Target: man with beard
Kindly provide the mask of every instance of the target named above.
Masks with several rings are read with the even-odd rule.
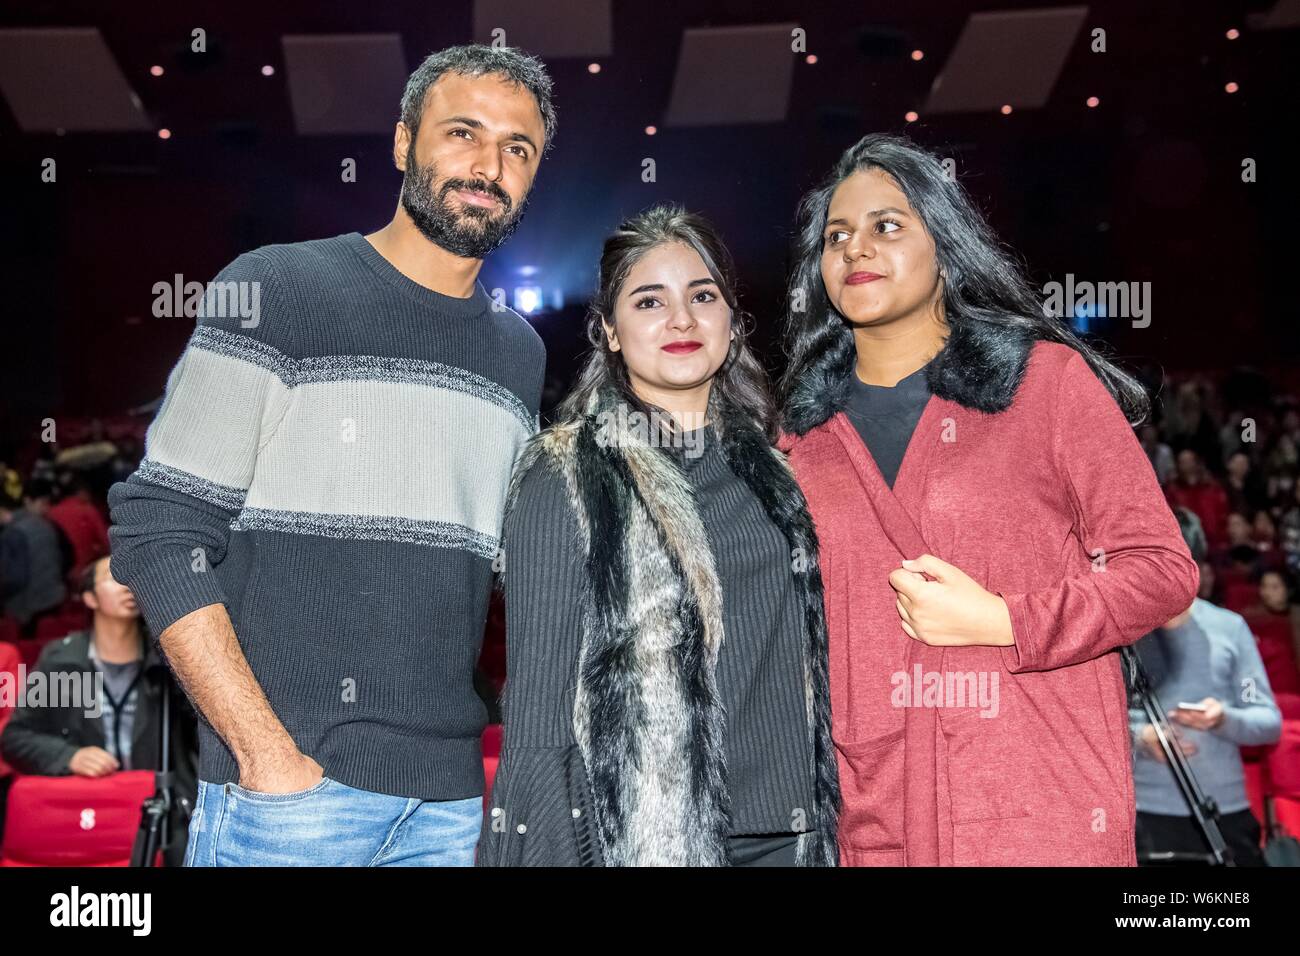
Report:
[[[522,318],[492,301],[477,278],[483,259],[513,232],[556,123],[543,64],[515,50],[466,45],[432,55],[411,75],[403,97],[392,155],[405,180],[392,222],[371,234],[263,247],[238,257],[209,288],[197,327],[171,378],[138,471],[110,491],[114,577],[131,588],[163,652],[201,714],[200,786],[187,854],[187,865],[472,865],[479,829],[484,781],[479,740],[487,713],[473,686],[509,476],[516,454],[535,430],[546,356],[540,338]],[[226,302],[254,305],[230,314]]]

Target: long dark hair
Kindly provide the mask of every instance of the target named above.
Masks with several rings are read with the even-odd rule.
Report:
[[[948,176],[938,156],[902,137],[874,133],[864,137],[843,154],[827,179],[802,198],[798,210],[786,319],[786,349],[789,360],[780,390],[783,404],[803,372],[838,339],[852,338],[848,324],[828,298],[821,274],[824,229],[832,194],[839,184],[858,171],[880,169],[894,179],[934,240],[937,261],[943,273],[943,305],[949,329],[971,322],[1029,333],[1034,339],[1063,343],[1080,353],[1134,425],[1146,418],[1151,402],[1139,381],[1117,367],[1062,323],[1045,314],[1018,261],[1004,248],[964,189]]]
[[[753,319],[738,306],[733,259],[710,221],[675,204],[658,204],[625,221],[604,242],[599,271],[598,285],[590,303],[586,320],[586,337],[593,347],[573,389],[558,407],[558,418],[569,421],[582,416],[592,393],[608,385],[614,386],[632,409],[650,416],[653,410],[667,424],[672,422],[666,412],[643,401],[633,390],[622,354],[609,350],[602,322],[613,325],[615,305],[631,270],[648,251],[664,243],[680,242],[697,252],[732,312],[731,327],[734,334],[727,357],[712,380],[710,403],[723,402],[744,413],[773,442],[776,437],[775,411],[765,370],[745,341]]]

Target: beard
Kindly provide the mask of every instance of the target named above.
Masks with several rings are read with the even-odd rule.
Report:
[[[510,197],[498,184],[481,180],[447,179],[436,191],[433,184],[437,178],[436,164],[418,165],[413,144],[408,153],[400,199],[401,204],[421,233],[431,242],[456,256],[471,259],[483,259],[507,240],[517,228],[527,204],[527,199],[516,210]],[[449,195],[457,189],[472,190],[494,197],[500,204],[497,210],[465,204]]]

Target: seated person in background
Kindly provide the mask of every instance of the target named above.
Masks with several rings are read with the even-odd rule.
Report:
[[[1250,809],[1239,748],[1244,745],[1264,745],[1276,742],[1281,735],[1281,717],[1251,632],[1241,616],[1197,598],[1189,609],[1138,641],[1134,648],[1173,727],[1175,740],[1206,795],[1215,799],[1220,811],[1219,827],[1237,865],[1265,865],[1260,849],[1260,828]],[[1207,853],[1209,849],[1193,819],[1145,711],[1135,699],[1130,699],[1130,725],[1135,744],[1136,839],[1138,854],[1169,851]],[[1207,545],[1197,517],[1185,508],[1174,509],[1192,555],[1203,560]],[[1194,704],[1204,710],[1181,708],[1180,703]]]
[[[1202,559],[1198,563],[1200,574],[1200,582],[1197,596],[1202,599],[1215,604],[1222,604],[1220,594],[1222,590],[1214,564],[1208,560]]]
[[[1233,548],[1245,546],[1255,547],[1253,525],[1244,512],[1234,511],[1228,514],[1226,521],[1227,535],[1225,549],[1229,551]]]
[[[1262,567],[1259,553],[1252,544],[1236,546],[1221,554],[1219,560],[1215,562],[1219,575],[1222,606],[1242,614],[1258,602],[1258,582]]]
[[[1228,498],[1223,488],[1208,471],[1201,456],[1192,448],[1185,448],[1178,452],[1176,460],[1177,474],[1166,487],[1166,496],[1171,506],[1187,508],[1199,518],[1210,548],[1217,549],[1225,544],[1227,537]]]
[[[1284,555],[1285,565],[1292,574],[1300,572],[1300,482],[1288,475],[1285,481],[1279,481],[1277,509],[1280,515],[1279,530],[1279,542]]]
[[[1176,474],[1176,468],[1174,456],[1171,447],[1162,441],[1158,426],[1148,422],[1141,427],[1138,432],[1140,443],[1149,458],[1156,473],[1158,482],[1164,487]]]
[[[109,554],[108,526],[103,514],[94,504],[89,485],[85,477],[73,470],[63,473],[60,482],[64,496],[49,509],[47,516],[63,533],[71,546],[73,572],[79,574],[90,562]]]
[[[1275,693],[1300,694],[1300,608],[1293,606],[1291,599],[1291,588],[1286,574],[1278,569],[1263,570],[1258,577],[1258,601],[1241,612],[1256,638],[1259,651]]]
[[[52,486],[46,481],[32,479],[23,490],[21,501],[14,499],[8,489],[0,493],[0,596],[5,614],[17,620],[24,634],[31,635],[39,618],[60,608],[66,596],[65,575],[71,563],[71,555],[66,540],[47,516],[52,496]]]
[[[17,708],[0,738],[0,756],[23,774],[104,777],[118,770],[158,769],[162,682],[172,680],[142,628],[133,593],[111,577],[109,558],[101,558],[85,569],[81,586],[81,599],[93,612],[92,628],[49,643],[42,652],[34,671],[45,674],[46,697]],[[177,779],[168,865],[180,865],[187,841],[187,821],[196,798],[197,723],[184,695],[173,683],[171,695],[171,765]],[[93,699],[54,699],[57,687],[93,688]],[[33,676],[27,676],[30,694]]]
[[[1258,510],[1253,516],[1251,524],[1251,544],[1257,550],[1259,557],[1257,564],[1261,570],[1281,570],[1286,568],[1286,553],[1279,547],[1276,524],[1270,512],[1266,510]]]
[[[1240,448],[1226,455],[1225,464],[1226,478],[1223,486],[1231,508],[1242,513],[1252,513],[1268,507],[1268,492],[1260,470],[1255,469],[1249,455]]]

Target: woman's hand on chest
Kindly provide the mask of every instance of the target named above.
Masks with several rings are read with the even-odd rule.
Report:
[[[908,636],[932,646],[1012,646],[1014,642],[1009,608],[1001,597],[988,591],[957,567],[929,554],[922,554],[918,558],[906,561],[888,576],[897,596],[896,605],[902,628]]]

